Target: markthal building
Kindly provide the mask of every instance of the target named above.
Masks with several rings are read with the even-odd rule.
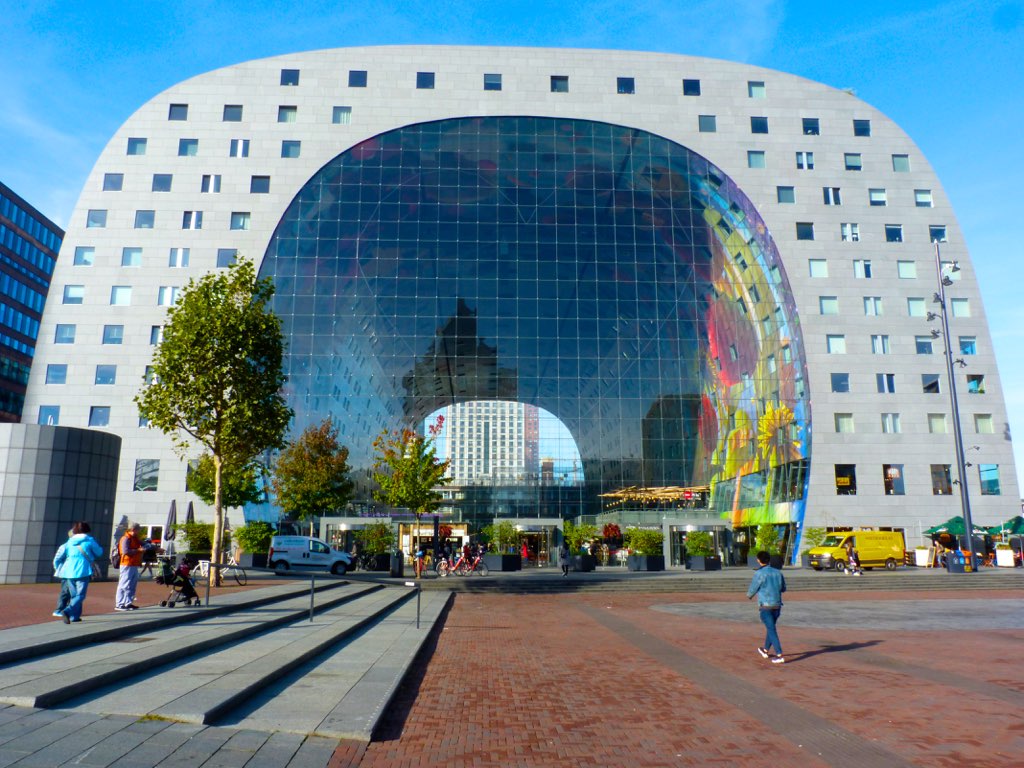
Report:
[[[921,151],[895,123],[851,93],[775,71],[712,59],[618,51],[400,46],[317,51],[248,62],[194,77],[147,101],[112,137],[88,178],[64,240],[29,387],[25,420],[102,429],[122,436],[117,514],[161,524],[170,502],[196,500],[186,489],[187,467],[164,436],[141,423],[134,401],[170,306],[191,279],[247,257],[276,288],[273,304],[286,332],[287,400],[295,412],[293,434],[332,415],[367,509],[373,440],[382,430],[433,423],[440,414],[451,428],[438,442],[458,481],[447,491],[451,516],[480,526],[499,518],[606,516],[635,507],[697,508],[718,526],[737,531],[768,521],[798,537],[802,526],[899,528],[910,534],[960,512],[957,483],[967,484],[976,521],[992,525],[1013,514],[1018,495],[1002,392],[978,284],[947,196]],[[972,449],[964,478],[956,467],[951,386],[959,397],[959,426]],[[943,330],[948,330],[957,364],[950,380],[944,356]],[[944,308],[936,302],[940,272],[946,280]]]

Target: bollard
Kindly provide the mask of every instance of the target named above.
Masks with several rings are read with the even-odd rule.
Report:
[[[405,582],[406,587],[414,587],[416,591],[417,608],[416,615],[416,628],[420,629],[420,602],[421,590],[419,582]]]
[[[310,573],[310,578],[310,602],[309,621],[313,623],[314,613],[314,606],[315,584],[315,574]]]

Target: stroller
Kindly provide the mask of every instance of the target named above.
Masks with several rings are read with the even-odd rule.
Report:
[[[160,565],[160,574],[154,578],[156,583],[171,587],[167,598],[161,602],[161,606],[174,607],[177,602],[184,601],[185,605],[192,605],[199,606],[201,602],[199,597],[195,590],[194,581],[190,574],[196,564],[183,556],[181,563],[175,568],[173,564],[173,559],[169,557],[162,557],[159,559]]]

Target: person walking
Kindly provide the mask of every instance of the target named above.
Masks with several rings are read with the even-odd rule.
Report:
[[[139,608],[134,602],[144,553],[147,548],[148,542],[143,542],[140,535],[142,527],[139,523],[128,524],[125,534],[119,540],[117,546],[120,557],[119,568],[119,579],[115,597],[114,611],[133,611]]]
[[[861,566],[859,554],[854,539],[852,538],[847,541],[846,547],[847,561],[846,573],[859,576],[864,574]]]
[[[562,570],[563,577],[567,577],[569,572],[569,548],[567,542],[563,539],[558,552],[558,560]]]
[[[70,599],[66,608],[60,613],[65,624],[81,621],[82,610],[87,591],[93,572],[93,563],[103,555],[103,550],[90,534],[91,528],[87,522],[79,521],[74,524],[71,538],[57,550],[54,560],[54,566],[58,577],[67,580],[70,594]]]
[[[763,646],[757,648],[758,653],[765,659],[770,659],[772,663],[780,664],[785,662],[781,642],[778,636],[776,625],[782,610],[782,595],[787,589],[782,571],[770,566],[770,554],[766,551],[759,551],[756,556],[760,567],[754,573],[747,595],[748,599],[758,596],[759,615],[766,629],[766,638]]]
[[[52,615],[59,618],[63,618],[63,613],[70,601],[71,596],[69,583],[67,579],[61,578],[60,573],[65,554],[60,553],[63,547],[58,549],[58,553],[54,561],[55,577],[61,579],[61,587],[56,606]],[[69,540],[74,534],[73,529],[69,529],[67,534]],[[61,558],[59,566],[57,559],[59,556]]]

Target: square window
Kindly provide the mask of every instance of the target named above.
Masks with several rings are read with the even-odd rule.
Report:
[[[201,193],[219,193],[221,190],[221,174],[207,174],[202,176],[201,181]]]
[[[896,224],[885,224],[885,236],[886,242],[897,243],[903,242],[903,229],[902,225]]]
[[[828,278],[828,262],[824,259],[808,259],[809,269],[809,276],[813,278]]]
[[[831,391],[835,393],[846,393],[850,392],[849,373],[831,373]]]
[[[820,314],[825,315],[837,315],[839,311],[838,297],[832,296],[821,296],[819,299],[819,306]]]
[[[751,134],[769,134],[768,123],[768,118],[763,116],[753,116],[750,118],[751,130]]]
[[[946,415],[942,413],[929,413],[927,416],[928,430],[929,434],[948,434],[948,427]]]
[[[966,318],[971,316],[969,299],[963,298],[955,298],[950,301],[951,313],[954,318]]]
[[[282,69],[280,73],[280,86],[299,86],[300,70],[296,69]]]
[[[564,93],[569,91],[569,80],[568,76],[550,76],[550,92]]]
[[[814,226],[812,222],[796,222],[796,236],[797,240],[814,240]]]
[[[907,299],[908,316],[913,317],[926,317],[926,304],[925,299],[917,297],[912,297]]]
[[[894,154],[891,156],[892,160],[892,167],[894,172],[903,173],[910,171],[910,163],[909,156],[904,154]]]
[[[855,431],[854,426],[854,419],[852,413],[834,413],[835,428],[835,432],[840,433],[852,433]]]
[[[699,79],[683,79],[682,84],[683,96],[701,96],[701,84]]]
[[[841,205],[841,189],[838,187],[823,187],[823,201],[825,205]]]
[[[952,486],[951,469],[950,465],[932,464],[930,467],[933,495],[952,495]]]
[[[960,353],[964,355],[977,355],[977,341],[975,336],[960,336],[958,340]]]
[[[158,480],[160,461],[157,459],[137,459],[135,466],[135,473],[133,490],[141,492],[154,492],[158,490]]]
[[[243,117],[243,105],[224,105],[223,112],[222,121],[227,122],[241,122]]]
[[[124,325],[104,325],[102,335],[102,344],[107,345],[120,345],[123,343]]]
[[[122,249],[121,267],[140,267],[142,264],[142,248],[136,247],[126,247]]]
[[[483,76],[483,90],[488,91],[502,91],[502,75],[499,73],[485,73]]]
[[[903,464],[901,464],[883,464],[883,484],[886,495],[905,495]]]
[[[92,427],[104,427],[109,425],[110,415],[110,406],[91,406],[88,425]]]
[[[184,138],[179,139],[178,150],[178,156],[187,157],[197,156],[198,154],[199,140],[194,138]]]
[[[919,336],[921,335],[915,337],[915,352],[919,355],[932,355],[934,346],[932,336]]]
[[[217,257],[216,266],[219,268],[226,268],[231,266],[235,262],[238,253],[237,249],[231,248],[219,248],[217,251]]]
[[[994,434],[994,424],[992,414],[974,414],[975,429],[978,434]]]
[[[929,226],[929,239],[931,243],[943,243],[947,242],[947,232],[945,226],[937,225]]]
[[[297,120],[297,107],[290,105],[283,105],[278,107],[277,123],[295,123]]]
[[[123,174],[119,173],[106,173],[103,178],[102,189],[104,191],[121,191],[123,187]]]
[[[230,220],[230,230],[250,230],[251,216],[249,212],[232,212]]]
[[[76,325],[72,324],[57,324],[55,328],[54,344],[74,344],[76,336]]]
[[[765,155],[764,151],[755,150],[747,151],[748,168],[761,169],[766,167]]]
[[[914,189],[915,206],[919,207],[929,208],[933,207],[933,199],[931,190],[927,189]]]
[[[979,480],[981,488],[981,495],[1001,495],[999,473],[999,465],[995,464],[979,464]]]
[[[869,190],[869,204],[872,206],[887,206],[887,191],[883,188],[874,188]]]
[[[103,209],[91,209],[87,211],[86,228],[105,228],[107,220],[107,210]]]
[[[616,89],[618,94],[635,94],[635,78],[631,77],[618,77],[616,83]]]
[[[348,87],[357,88],[363,88],[367,87],[368,78],[367,71],[363,70],[350,70],[348,74]]]
[[[916,262],[912,261],[902,261],[897,261],[897,275],[899,279],[917,279]]]
[[[170,248],[169,255],[168,266],[174,268],[183,268],[188,267],[190,256],[190,248]]]
[[[301,140],[283,140],[281,147],[281,157],[283,158],[292,159],[299,158],[301,153]]]
[[[62,304],[82,304],[84,299],[84,285],[64,285]]]
[[[128,138],[127,143],[127,155],[132,156],[141,156],[146,154],[147,144],[147,138]]]
[[[110,297],[110,305],[119,306],[125,306],[130,305],[132,289],[130,286],[112,286]]]
[[[863,297],[864,316],[879,316],[883,315],[883,297],[873,296]]]
[[[881,422],[882,432],[886,434],[897,434],[901,432],[900,419],[900,413],[881,413]]]
[[[862,119],[855,119],[853,122],[853,135],[859,137],[869,137],[871,134],[871,125],[870,120]]]
[[[940,378],[938,374],[921,374],[922,392],[926,394],[940,394]]]
[[[182,219],[182,229],[188,230],[193,229],[197,230],[202,228],[203,215],[203,211],[184,211]]]
[[[856,495],[857,491],[856,478],[856,470],[855,465],[849,464],[834,464],[836,495]]]
[[[814,159],[813,152],[796,152],[796,167],[800,170],[812,170],[814,167]]]
[[[86,246],[79,246],[75,248],[73,262],[74,266],[92,266],[94,262],[95,248]]]
[[[135,215],[134,228],[139,229],[153,229],[155,221],[155,210],[136,210]]]
[[[748,81],[748,98],[766,98],[766,89],[764,81]]]
[[[860,240],[858,223],[841,223],[841,239],[845,242],[857,242]]]
[[[846,171],[862,171],[862,158],[860,153],[844,153],[844,166]]]
[[[854,260],[854,275],[856,279],[870,279],[872,276],[872,268],[870,260]]]
[[[114,385],[116,382],[116,365],[102,364],[96,366],[95,373],[94,384],[99,385]]]
[[[151,191],[156,192],[170,192],[172,188],[172,182],[173,178],[172,174],[154,174],[152,180]]]
[[[882,334],[872,334],[871,338],[872,354],[890,354],[890,340],[888,335]]]
[[[55,405],[40,405],[37,420],[37,424],[44,425],[54,426],[59,425],[60,406]]]
[[[706,132],[713,133],[717,131],[717,120],[715,115],[698,115],[698,126],[699,132]]]
[[[820,123],[818,118],[802,118],[802,130],[804,135],[820,135]]]
[[[795,203],[795,189],[791,186],[777,186],[777,202],[781,204],[786,204]]]
[[[845,335],[837,334],[828,334],[826,337],[826,349],[828,354],[845,354],[846,350]]]
[[[175,121],[183,121],[187,120],[188,114],[188,104],[170,104],[169,109],[168,120]]]
[[[158,306],[172,306],[176,301],[179,290],[178,286],[160,286],[158,290]]]
[[[45,384],[62,385],[66,383],[67,375],[67,364],[49,364],[46,369]]]
[[[250,143],[248,139],[231,139],[229,147],[229,156],[236,158],[249,156],[249,145]]]
[[[352,110],[351,106],[334,106],[332,112],[332,124],[338,124],[347,125],[351,123]]]
[[[250,183],[250,193],[257,194],[265,194],[270,192],[270,176],[252,176]]]
[[[985,377],[981,374],[967,374],[967,390],[969,394],[984,394],[986,390],[985,387]]]
[[[895,393],[895,374],[891,373],[878,373],[876,376],[876,387],[878,393],[889,394]]]

